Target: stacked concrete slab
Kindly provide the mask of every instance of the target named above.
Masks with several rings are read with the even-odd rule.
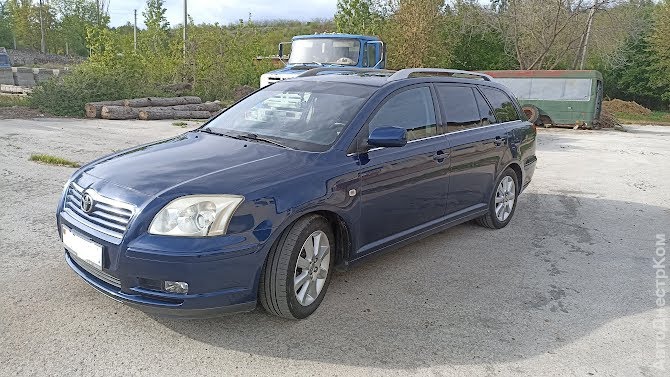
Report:
[[[37,84],[41,83],[48,80],[52,78],[58,73],[54,72],[58,70],[39,68],[35,68],[34,70],[33,68],[34,77]]]
[[[0,68],[0,85],[15,85],[14,79],[13,72],[12,68],[6,67],[8,68]]]
[[[31,88],[36,85],[34,73],[32,68],[20,67],[14,67],[15,85],[25,87]]]

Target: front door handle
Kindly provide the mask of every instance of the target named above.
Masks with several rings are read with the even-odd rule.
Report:
[[[447,153],[443,150],[440,150],[436,151],[433,157],[433,159],[439,163],[445,162],[444,161],[447,156],[448,158],[448,153]]]
[[[506,144],[506,138],[501,136],[496,136],[494,139],[494,144],[497,146],[501,146]]]

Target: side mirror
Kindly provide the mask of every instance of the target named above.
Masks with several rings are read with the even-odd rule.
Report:
[[[280,59],[283,58],[283,43],[279,43],[278,48],[278,55]]]
[[[405,128],[387,126],[375,128],[370,134],[367,142],[369,146],[378,147],[401,147],[407,144],[407,132]]]

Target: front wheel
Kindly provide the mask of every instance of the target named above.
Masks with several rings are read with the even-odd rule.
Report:
[[[515,211],[519,190],[517,187],[517,175],[513,169],[507,168],[499,178],[494,189],[494,193],[490,201],[487,214],[477,219],[477,223],[483,226],[494,229],[499,229],[505,227],[510,221]]]
[[[329,223],[322,216],[312,215],[300,219],[286,230],[270,251],[260,277],[259,290],[259,299],[265,310],[272,314],[291,319],[302,319],[308,317],[317,309],[324,297],[332,274],[334,258],[332,251],[334,246],[334,236]]]

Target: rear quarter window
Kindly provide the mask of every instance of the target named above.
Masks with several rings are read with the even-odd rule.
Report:
[[[481,86],[480,89],[492,107],[497,122],[500,123],[520,120],[520,117],[512,99],[504,92],[499,89]]]

